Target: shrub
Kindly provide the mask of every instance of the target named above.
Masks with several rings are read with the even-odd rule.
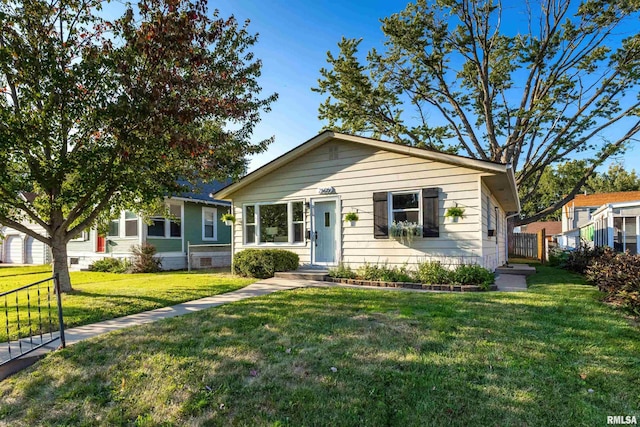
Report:
[[[574,251],[568,252],[564,267],[566,269],[580,274],[584,274],[587,268],[593,260],[603,255],[606,249],[598,247],[592,249],[586,246],[582,246]]]
[[[594,260],[586,270],[586,277],[589,282],[597,286],[601,291],[605,292],[605,300],[616,303],[622,306],[637,316],[640,316],[640,256],[626,253],[614,253],[609,247],[600,257]]]
[[[450,283],[450,279],[451,271],[442,266],[439,261],[427,261],[418,265],[418,268],[415,274],[417,282],[418,281],[425,284],[446,284]]]
[[[397,282],[411,282],[414,280],[406,265],[399,267],[396,266],[389,268],[386,263],[380,266],[376,264],[366,263],[358,269],[356,274],[359,279],[374,281]]]
[[[155,246],[144,242],[143,244],[134,246],[132,249],[133,256],[132,263],[129,269],[130,273],[151,273],[161,271],[161,260],[153,256],[157,253]]]
[[[89,271],[104,272],[119,273],[123,273],[127,271],[128,267],[128,263],[125,259],[111,258],[103,258],[92,263],[89,267]]]
[[[476,285],[484,290],[488,290],[493,283],[495,278],[493,273],[479,265],[459,265],[451,274],[451,282],[455,284],[466,285]]]
[[[233,267],[234,273],[244,276],[260,278],[269,278],[274,276],[275,272],[294,270],[299,266],[299,258],[297,254],[289,251],[278,249],[246,249],[239,252],[234,256]]]
[[[562,249],[557,246],[549,251],[548,260],[548,265],[554,267],[559,267],[564,268],[569,257],[570,251]]]
[[[352,270],[350,266],[346,264],[341,263],[336,267],[330,268],[328,273],[330,277],[352,279],[356,277],[356,273]]]

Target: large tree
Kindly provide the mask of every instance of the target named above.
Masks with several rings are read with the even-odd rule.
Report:
[[[628,191],[636,191],[640,190],[640,177],[638,177],[634,168],[630,172],[625,169],[623,165],[614,163],[610,165],[607,171],[602,173],[598,173],[590,177],[585,185],[588,191],[594,193],[621,192]]]
[[[624,152],[640,129],[640,100],[638,93],[640,79],[640,35],[637,30],[640,2],[636,0],[586,0],[580,3],[561,0],[509,3],[507,10],[499,0],[419,0],[400,12],[382,20],[382,30],[386,38],[383,53],[373,48],[362,61],[358,51],[361,40],[342,38],[337,56],[328,51],[329,68],[322,68],[317,92],[329,95],[319,109],[319,118],[327,120],[329,128],[387,138],[397,143],[456,152],[475,158],[513,164],[524,205],[540,198],[539,182],[548,168],[565,161],[576,153],[590,152],[588,165],[566,196],[516,222],[523,223],[534,221],[555,211],[576,194],[599,165],[612,155]],[[518,28],[514,28],[523,16],[525,21]]]
[[[262,65],[249,50],[257,39],[232,17],[224,19],[207,10],[206,0],[140,0],[136,6],[127,5],[121,18],[109,21],[101,17],[102,0],[0,0],[0,192],[0,223],[21,231],[51,246],[55,273],[59,273],[64,290],[71,290],[67,264],[66,244],[111,209],[151,205],[161,197],[179,191],[178,180],[206,180],[241,174],[246,166],[245,155],[264,150],[270,140],[252,144],[249,140],[254,125],[276,96],[259,97],[260,88],[257,82]],[[25,220],[39,225],[46,231],[40,235],[24,224]]]
[[[530,199],[521,205],[521,211],[524,216],[531,216],[553,205],[563,198],[575,188],[577,184],[582,178],[589,167],[586,161],[582,160],[574,160],[552,166],[549,166],[545,169],[540,178],[536,183],[538,198]],[[561,208],[551,213],[540,219],[547,220],[560,220],[561,216]],[[519,190],[521,194],[527,194],[531,189],[522,186]],[[579,191],[584,191],[584,185]],[[590,179],[596,176],[592,175]]]

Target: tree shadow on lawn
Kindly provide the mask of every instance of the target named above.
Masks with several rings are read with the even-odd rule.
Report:
[[[477,425],[500,424],[557,425],[603,423],[607,414],[632,414],[640,394],[637,331],[629,327],[624,320],[591,299],[568,298],[555,305],[558,295],[502,294],[465,295],[398,293],[331,288],[282,292],[144,326],[81,343],[48,357],[44,362],[0,386],[0,417],[12,420],[64,423],[84,422],[131,423],[141,420],[172,423],[331,425]],[[585,308],[599,313],[584,320]],[[33,410],[33,402],[41,402],[41,410]]]

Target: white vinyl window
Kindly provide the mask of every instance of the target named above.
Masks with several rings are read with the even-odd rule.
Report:
[[[108,235],[108,236],[113,237],[119,237],[120,223],[120,219],[118,218],[119,219],[114,219],[109,222]]]
[[[256,238],[256,223],[255,216],[256,210],[255,205],[248,205],[244,207],[245,229],[245,244],[252,244],[256,243],[255,236]]]
[[[245,244],[295,244],[304,242],[304,203],[301,201],[293,202],[271,203],[260,203],[244,206],[244,224]]]
[[[125,211],[124,215],[125,233],[125,237],[138,237],[138,216],[134,213],[129,211]]]
[[[495,236],[496,232],[496,230],[494,224],[492,220],[493,210],[494,210],[491,204],[491,200],[489,195],[487,195],[486,198],[486,203],[487,209],[486,213],[487,217],[487,237],[491,237]]]
[[[202,240],[217,240],[217,208],[212,208],[202,207]]]
[[[390,209],[391,213],[390,217],[390,223],[395,222],[407,222],[419,224],[420,222],[420,191],[417,191],[390,193]]]

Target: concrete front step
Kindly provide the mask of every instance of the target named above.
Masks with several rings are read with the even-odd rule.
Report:
[[[323,281],[328,275],[328,270],[310,269],[297,269],[299,270],[284,272],[276,272],[275,277],[284,279],[301,280],[310,280]]]
[[[511,275],[520,275],[527,276],[532,275],[536,273],[536,268],[525,264],[510,264],[507,266],[503,266],[496,268],[495,272],[498,274]]]

